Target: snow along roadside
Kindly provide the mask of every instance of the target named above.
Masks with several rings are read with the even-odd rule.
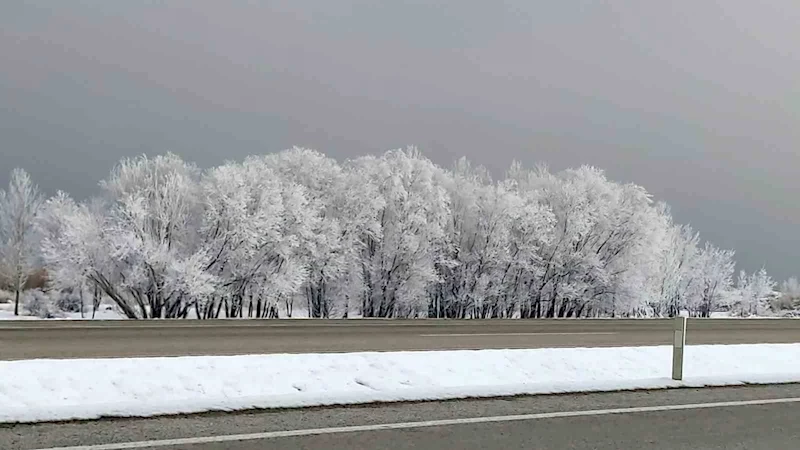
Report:
[[[138,416],[270,408],[298,407],[376,402],[426,400],[574,392],[734,385],[748,383],[773,383],[800,382],[800,344],[759,344],[755,345],[733,345],[689,346],[686,351],[685,382],[670,381],[671,350],[669,346],[645,347],[455,351],[228,356],[199,357],[63,360],[32,360],[0,362],[0,422],[29,422]]]

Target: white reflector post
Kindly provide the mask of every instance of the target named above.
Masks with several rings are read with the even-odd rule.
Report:
[[[677,317],[674,319],[673,342],[673,354],[672,375],[672,379],[678,381],[683,380],[683,374],[684,352],[686,341],[687,317]]]

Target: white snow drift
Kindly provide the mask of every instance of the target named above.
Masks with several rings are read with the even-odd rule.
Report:
[[[759,345],[691,346],[686,351],[686,381],[679,383],[670,380],[671,346],[647,347],[511,350],[276,355],[78,360],[33,360],[0,362],[0,422],[31,422],[121,416],[143,416],[223,410],[293,407],[390,401],[407,401],[512,395],[759,383],[800,382],[800,344]]]

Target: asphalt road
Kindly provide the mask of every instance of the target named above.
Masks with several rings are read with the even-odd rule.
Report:
[[[320,321],[298,320],[261,321],[236,321],[0,321],[0,360],[39,358],[68,358],[250,354],[277,353],[377,351],[463,349],[631,346],[671,344],[673,323],[669,320],[534,320],[454,321],[432,320],[407,321],[379,320]],[[791,343],[800,342],[800,320],[690,320],[687,333],[687,344]]]
[[[77,446],[81,450],[105,450],[149,448],[156,444],[166,450],[377,450],[507,449],[640,450],[794,449],[800,440],[797,418],[800,411],[800,385],[784,385],[692,390],[646,391],[423,403],[238,413],[49,424],[0,426],[0,448],[7,450],[41,450]]]

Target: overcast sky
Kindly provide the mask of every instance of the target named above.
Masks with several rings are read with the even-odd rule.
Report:
[[[525,0],[473,0],[165,1],[48,1],[0,2],[0,181],[5,186],[11,167],[24,167],[49,194],[60,188],[82,198],[97,192],[97,183],[121,157],[172,151],[203,166],[298,145],[314,148],[341,159],[417,144],[434,162],[447,166],[463,155],[501,175],[515,158],[529,165],[542,161],[555,169],[587,164],[603,167],[614,180],[637,182],[671,205],[678,221],[691,224],[716,245],[737,250],[737,258],[748,271],[764,265],[777,279],[800,273],[800,146],[800,3],[796,0],[549,1]]]

